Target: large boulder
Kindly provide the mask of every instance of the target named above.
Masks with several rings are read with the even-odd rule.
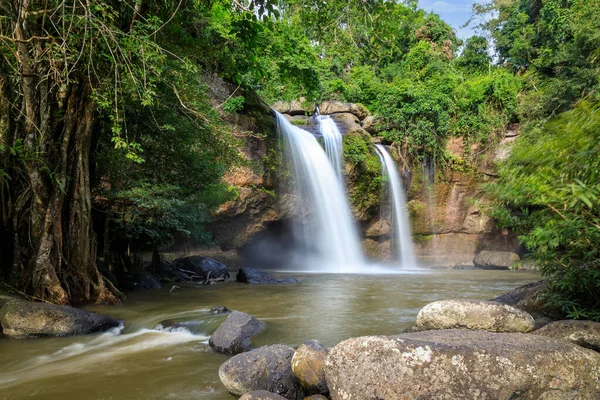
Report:
[[[259,348],[248,352],[236,355],[221,365],[219,369],[219,376],[223,384],[231,394],[238,396],[257,390],[262,390],[278,394],[290,400],[300,400],[304,398],[303,390],[296,380],[291,368],[291,360],[294,354],[294,348],[279,344]]]
[[[174,260],[173,264],[179,268],[190,271],[192,271],[198,275],[203,279],[212,278],[220,278],[229,279],[231,275],[226,266],[222,263],[209,257],[195,256],[188,256],[190,257],[185,257]]]
[[[600,352],[600,322],[581,320],[564,320],[550,323],[541,328],[533,332],[534,334],[569,341],[583,347],[591,349]]]
[[[282,101],[278,101],[271,105],[271,108],[276,111],[283,114],[288,114],[292,116],[303,115],[310,115],[314,112],[315,108],[314,103],[306,102],[304,98],[299,99],[301,100],[296,100],[289,102]]]
[[[473,260],[473,262],[477,268],[489,270],[508,270],[512,266],[520,261],[519,255],[515,253],[506,251],[487,251],[485,250],[478,253]]]
[[[210,347],[217,352],[234,355],[250,350],[250,339],[259,333],[264,329],[264,323],[245,313],[237,311],[233,311],[211,336],[209,340]]]
[[[327,394],[328,390],[325,378],[325,363],[329,350],[317,341],[313,340],[302,344],[295,352],[291,363],[293,372],[296,378],[307,394]]]
[[[388,337],[363,337],[346,340],[331,349],[326,364],[326,376],[331,398],[337,400],[396,399],[595,399],[600,398],[600,354],[569,343],[535,335],[515,333],[493,333],[477,331],[447,330],[411,333]]]
[[[283,397],[277,394],[262,390],[257,390],[244,394],[241,398],[240,396],[239,400],[287,400]]]
[[[320,104],[319,109],[320,113],[324,115],[340,113],[350,113],[362,120],[369,115],[369,111],[361,104],[348,103],[344,103],[339,101],[325,101]]]
[[[236,277],[236,281],[241,283],[254,284],[269,284],[292,283],[298,283],[297,279],[290,277],[276,277],[270,274],[260,270],[252,268],[241,268],[238,273]]]
[[[557,306],[549,304],[543,294],[545,282],[546,281],[542,280],[537,282],[527,284],[519,287],[492,300],[497,302],[510,305],[530,313],[534,318],[543,317],[549,317],[556,320],[562,318],[563,314]]]
[[[149,272],[144,271],[133,274],[131,281],[130,288],[133,290],[157,290],[162,288],[162,284],[158,278]]]
[[[531,332],[535,326],[535,321],[532,316],[525,312],[511,306],[491,301],[460,299],[452,299],[433,302],[427,305],[420,310],[417,317],[416,326],[423,330],[464,329],[488,331],[493,332]]]
[[[24,338],[46,336],[71,336],[103,331],[119,326],[120,322],[107,316],[87,312],[76,308],[51,304],[29,302],[25,301],[10,301],[0,308],[0,323],[4,335],[14,338]]]

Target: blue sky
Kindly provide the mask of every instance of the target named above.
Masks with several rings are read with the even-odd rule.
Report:
[[[472,4],[479,2],[480,3],[485,2],[480,0],[419,0],[419,6],[423,9],[428,12],[432,11],[440,15],[442,19],[451,25],[456,31],[459,38],[465,39],[475,34],[472,26],[465,28],[460,28],[465,22],[469,20],[471,14]]]

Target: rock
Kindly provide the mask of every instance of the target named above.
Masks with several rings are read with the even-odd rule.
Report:
[[[600,352],[600,322],[581,320],[563,320],[561,321],[552,322],[533,332],[533,334],[569,341],[583,347]]]
[[[263,390],[278,394],[290,400],[300,400],[304,398],[304,394],[291,369],[291,360],[294,354],[294,349],[284,345],[279,344],[266,346],[244,353],[236,355],[221,365],[219,369],[219,376],[223,384],[231,394],[239,396],[255,390]]]
[[[241,268],[238,273],[236,277],[236,281],[241,283],[254,284],[269,284],[292,283],[298,283],[297,279],[290,277],[275,277],[270,274],[260,270],[252,268]]]
[[[232,276],[224,264],[209,257],[195,256],[190,256],[177,259],[173,262],[178,268],[186,270],[192,271],[198,275],[203,279],[212,278],[223,278],[228,279]]]
[[[475,266],[481,269],[493,269],[491,270],[502,269],[507,270],[514,264],[520,262],[520,257],[516,253],[505,251],[485,251],[485,250],[478,253],[474,258],[473,262]]]
[[[479,330],[493,332],[531,332],[534,328],[535,322],[532,316],[525,312],[508,305],[501,304],[491,301],[460,299],[438,301],[428,304],[419,311],[416,323],[417,327],[429,330],[452,329],[462,329]]]
[[[226,306],[213,306],[210,311],[213,314],[224,314],[231,313],[231,309],[230,311]]]
[[[314,111],[315,107],[313,103],[306,103],[305,99],[301,98],[300,100],[295,100],[290,102],[278,101],[272,104],[271,108],[280,113],[284,114],[288,114],[292,116],[301,115],[311,115]]]
[[[239,400],[286,400],[286,398],[281,396],[277,394],[262,390],[257,390],[244,394],[241,398],[240,396]]]
[[[72,307],[24,301],[9,301],[0,310],[0,322],[4,335],[15,338],[24,338],[44,336],[72,336],[104,331],[119,326],[120,322],[107,316],[88,312]]]
[[[169,332],[180,332],[184,330],[193,334],[199,334],[204,335],[206,330],[205,321],[199,320],[186,321],[168,320],[163,320],[156,325],[155,328],[157,330]]]
[[[228,317],[217,329],[211,336],[209,340],[210,347],[217,352],[234,355],[250,350],[250,338],[261,332],[264,328],[264,323],[243,312],[233,311]]]
[[[304,400],[328,400],[328,398],[322,395],[318,394],[316,395],[312,395],[305,398]]]
[[[555,320],[564,317],[559,307],[551,305],[543,298],[542,294],[544,287],[544,280],[524,285],[517,288],[492,300],[497,302],[510,305],[529,313],[537,319],[544,317],[548,317]]]
[[[382,131],[381,127],[378,126],[382,121],[380,117],[372,116],[367,116],[363,119],[362,123],[362,127],[369,133],[372,134],[376,134]]]
[[[338,126],[342,125],[340,130],[343,134],[351,130],[356,129],[362,129],[360,124],[360,120],[354,114],[348,113],[337,113],[330,116],[336,123]]]
[[[320,114],[326,115],[340,113],[350,113],[362,120],[369,115],[369,111],[361,104],[348,103],[344,103],[339,101],[327,101],[321,103],[319,107]]]
[[[17,295],[11,293],[3,289],[0,289],[0,308],[10,301],[19,300],[23,301],[25,300],[21,297]]]
[[[292,370],[296,378],[304,390],[308,394],[326,394],[329,392],[325,378],[325,363],[329,350],[316,340],[304,342],[295,352],[291,362]]]
[[[331,349],[326,364],[326,376],[332,400],[392,399],[398,400],[422,399],[600,399],[600,354],[569,343],[534,335],[517,333],[493,333],[477,331],[446,330],[411,333],[388,337],[363,337],[346,340]]]
[[[159,279],[153,275],[145,271],[143,272],[134,273],[132,277],[132,285],[130,285],[131,290],[154,290],[161,289],[162,285]]]

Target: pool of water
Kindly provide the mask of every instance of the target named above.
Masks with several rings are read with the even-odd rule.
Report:
[[[88,310],[109,315],[125,322],[124,328],[100,334],[76,337],[21,340],[0,339],[0,399],[80,400],[85,399],[231,399],[218,379],[218,367],[229,357],[211,352],[208,347],[208,337],[227,316],[210,314],[211,306],[220,305],[246,312],[265,322],[267,328],[252,341],[253,346],[281,343],[295,347],[307,340],[316,339],[330,347],[347,338],[365,335],[394,335],[414,324],[419,309],[429,302],[451,298],[490,299],[519,286],[539,279],[538,273],[505,271],[423,271],[391,275],[295,275],[301,283],[292,285],[247,285],[230,282],[204,287],[170,291],[171,284],[162,290],[133,293],[122,306],[89,306]],[[159,322],[166,319],[189,321],[189,329],[169,332],[154,329]]]

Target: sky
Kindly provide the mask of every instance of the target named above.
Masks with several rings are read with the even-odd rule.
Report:
[[[428,12],[434,11],[432,12],[439,14],[441,18],[454,28],[459,38],[465,39],[475,34],[473,25],[466,28],[459,28],[470,19],[472,4],[479,2],[480,3],[484,2],[480,0],[419,0],[419,7]]]

